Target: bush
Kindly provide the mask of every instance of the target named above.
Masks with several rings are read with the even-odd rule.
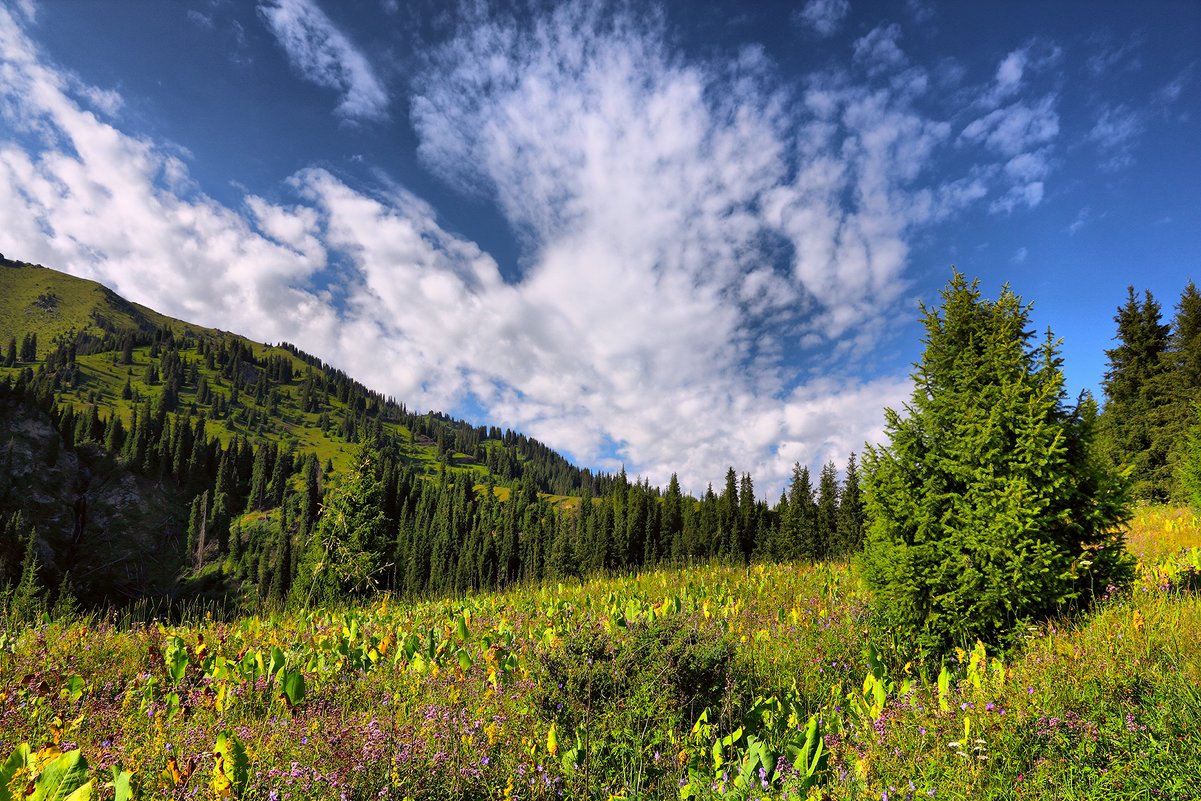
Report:
[[[867,450],[865,496],[870,523],[862,567],[881,615],[931,657],[978,640],[1003,645],[1023,621],[1054,613],[1071,604],[1082,604],[1129,579],[1132,561],[1125,555],[1121,528],[1130,515],[1123,481],[1100,462],[1092,444],[1096,408],[1087,396],[1074,407],[1066,405],[1061,361],[1050,331],[1041,345],[1030,348],[1029,309],[1007,286],[996,302],[981,299],[978,285],[957,272],[942,293],[942,307],[923,310],[926,348],[913,376],[915,388],[904,415],[886,409],[887,445]]]

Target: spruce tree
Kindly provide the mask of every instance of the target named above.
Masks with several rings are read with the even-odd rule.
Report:
[[[837,470],[833,462],[828,462],[823,467],[819,479],[815,513],[815,560],[826,560],[835,549],[838,503],[838,491]]]
[[[864,459],[866,504],[870,521],[863,569],[885,623],[933,657],[978,639],[1003,644],[1019,624],[1083,602],[1128,578],[1131,568],[1120,531],[1130,514],[1122,480],[1095,454],[1090,403],[1067,406],[1057,343],[1049,333],[1041,345],[1030,347],[1029,308],[1006,286],[996,302],[982,299],[977,285],[956,272],[942,294],[940,308],[923,308],[925,350],[913,376],[914,392],[903,413],[885,409],[888,444],[869,448]]]
[[[1162,379],[1170,327],[1162,323],[1160,307],[1148,290],[1140,303],[1132,285],[1125,304],[1119,308],[1115,317],[1117,346],[1106,351],[1109,363],[1103,382],[1105,406],[1102,418],[1102,439],[1106,453],[1113,464],[1128,467],[1131,472],[1131,494],[1136,499],[1162,501],[1166,499],[1170,480],[1166,442],[1158,434],[1167,400]]]
[[[382,486],[377,473],[379,454],[362,445],[356,455],[355,467],[328,494],[325,508],[306,547],[293,595],[302,602],[324,604],[351,595],[361,595],[377,588],[382,576],[388,544],[386,540],[386,522],[381,508]]]
[[[1195,404],[1201,390],[1201,294],[1191,280],[1182,292],[1172,324],[1158,395],[1165,400],[1165,407],[1160,416],[1156,437],[1161,443],[1160,448],[1167,452],[1168,469],[1172,473],[1169,488],[1169,496],[1195,504],[1193,490],[1184,483],[1193,480],[1185,474],[1192,469],[1188,461],[1194,458],[1192,438],[1195,434]]]
[[[842,488],[840,496],[836,528],[837,534],[837,544],[835,555],[841,556],[859,551],[863,547],[865,516],[858,466],[855,453],[851,453],[848,459]]]
[[[1193,409],[1193,422],[1188,430],[1178,472],[1182,496],[1186,503],[1195,510],[1201,511],[1201,404],[1194,404]]]
[[[44,591],[39,577],[41,566],[36,549],[37,529],[30,529],[22,562],[21,575],[11,599],[9,609],[9,619],[12,624],[18,625],[31,623],[39,617],[45,609]]]

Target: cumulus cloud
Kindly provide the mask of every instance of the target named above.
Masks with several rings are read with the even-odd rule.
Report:
[[[273,0],[258,7],[260,13],[285,51],[293,67],[306,79],[317,85],[342,92],[342,100],[337,108],[338,113],[348,118],[380,119],[386,115],[389,95],[366,57],[312,0]]]
[[[809,0],[802,8],[795,12],[795,18],[797,22],[810,28],[823,37],[829,37],[835,34],[840,28],[849,10],[849,0]]]
[[[44,148],[34,154],[12,141],[0,141],[0,218],[4,218],[7,247],[15,254],[104,282],[129,297],[180,317],[229,328],[240,327],[264,339],[284,339],[299,326],[330,316],[297,286],[322,265],[260,235],[243,216],[191,190],[186,167],[169,149],[123,133],[77,103],[75,80],[43,62],[13,16],[0,8],[0,52],[6,76],[0,112],[11,127],[41,139]],[[309,309],[309,316],[295,313],[297,309]]]
[[[695,491],[731,466],[754,473],[761,492],[784,484],[793,461],[840,460],[880,434],[883,405],[898,406],[909,390],[907,377],[854,380],[838,367],[871,351],[906,309],[908,243],[915,232],[979,200],[988,190],[980,173],[934,180],[929,169],[938,152],[960,140],[1005,155],[1004,174],[1028,187],[1041,180],[1048,164],[1039,125],[990,120],[957,140],[950,124],[921,112],[927,80],[900,52],[898,30],[879,28],[856,44],[863,70],[817,74],[801,86],[782,88],[771,63],[753,47],[722,63],[686,61],[669,48],[662,22],[572,3],[532,22],[472,13],[414,76],[411,114],[425,165],[452,186],[493,201],[523,240],[522,271],[506,281],[492,256],[440,226],[435,210],[402,188],[353,186],[323,168],[301,167],[272,199],[249,193],[237,209],[222,205],[194,187],[184,156],[98,117],[81,99],[88,94],[41,56],[13,15],[0,8],[0,51],[7,80],[0,89],[0,115],[40,144],[35,148],[0,138],[0,218],[6,219],[6,251],[105,282],[123,294],[177,316],[270,341],[288,339],[415,408],[452,409],[469,395],[495,422],[524,431],[593,465],[627,468],[661,483],[674,471]],[[307,78],[342,91],[348,117],[382,113],[386,96],[361,91],[350,47],[314,5],[293,0],[263,7],[263,14]],[[795,359],[801,347],[821,356],[823,378]],[[877,66],[905,67],[903,82]],[[1006,114],[1040,111],[1019,101]]]

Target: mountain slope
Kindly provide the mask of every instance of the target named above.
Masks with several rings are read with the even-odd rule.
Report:
[[[52,349],[53,340],[70,332],[83,333],[99,338],[107,333],[126,332],[152,333],[157,327],[172,326],[179,332],[215,332],[169,318],[143,306],[126,300],[97,282],[73,277],[46,267],[9,260],[0,256],[0,329],[0,348],[14,335],[20,340],[25,334],[36,334],[39,343],[38,354],[40,358]]]
[[[549,448],[514,432],[474,426],[438,413],[418,415],[290,345],[271,346],[176,320],[127,301],[101,285],[38,266],[5,260],[0,267],[0,383],[0,431],[6,468],[0,479],[0,514],[22,513],[27,529],[36,529],[43,580],[49,587],[69,571],[88,600],[165,593],[186,596],[197,591],[194,582],[206,563],[220,567],[216,594],[241,593],[239,550],[254,545],[250,534],[231,544],[230,534],[278,524],[307,464],[319,473],[320,492],[355,468],[361,440],[381,449],[414,494],[426,480],[492,490],[501,499],[526,485],[528,498],[603,490],[607,479],[577,469]],[[192,505],[219,492],[225,497],[224,518],[214,521],[221,532],[217,551],[210,541],[207,555],[188,539]],[[16,580],[11,553],[20,551],[18,542],[0,543],[0,586]],[[212,590],[212,575],[202,583]]]

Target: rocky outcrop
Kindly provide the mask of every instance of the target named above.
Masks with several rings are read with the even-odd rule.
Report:
[[[128,471],[96,445],[88,444],[68,449],[46,413],[16,402],[0,403],[0,513],[21,511],[38,532],[37,549],[48,585],[69,571],[76,594],[86,602],[114,601],[149,595],[173,594],[182,561],[184,526],[177,509],[185,508],[174,485],[156,483]]]

